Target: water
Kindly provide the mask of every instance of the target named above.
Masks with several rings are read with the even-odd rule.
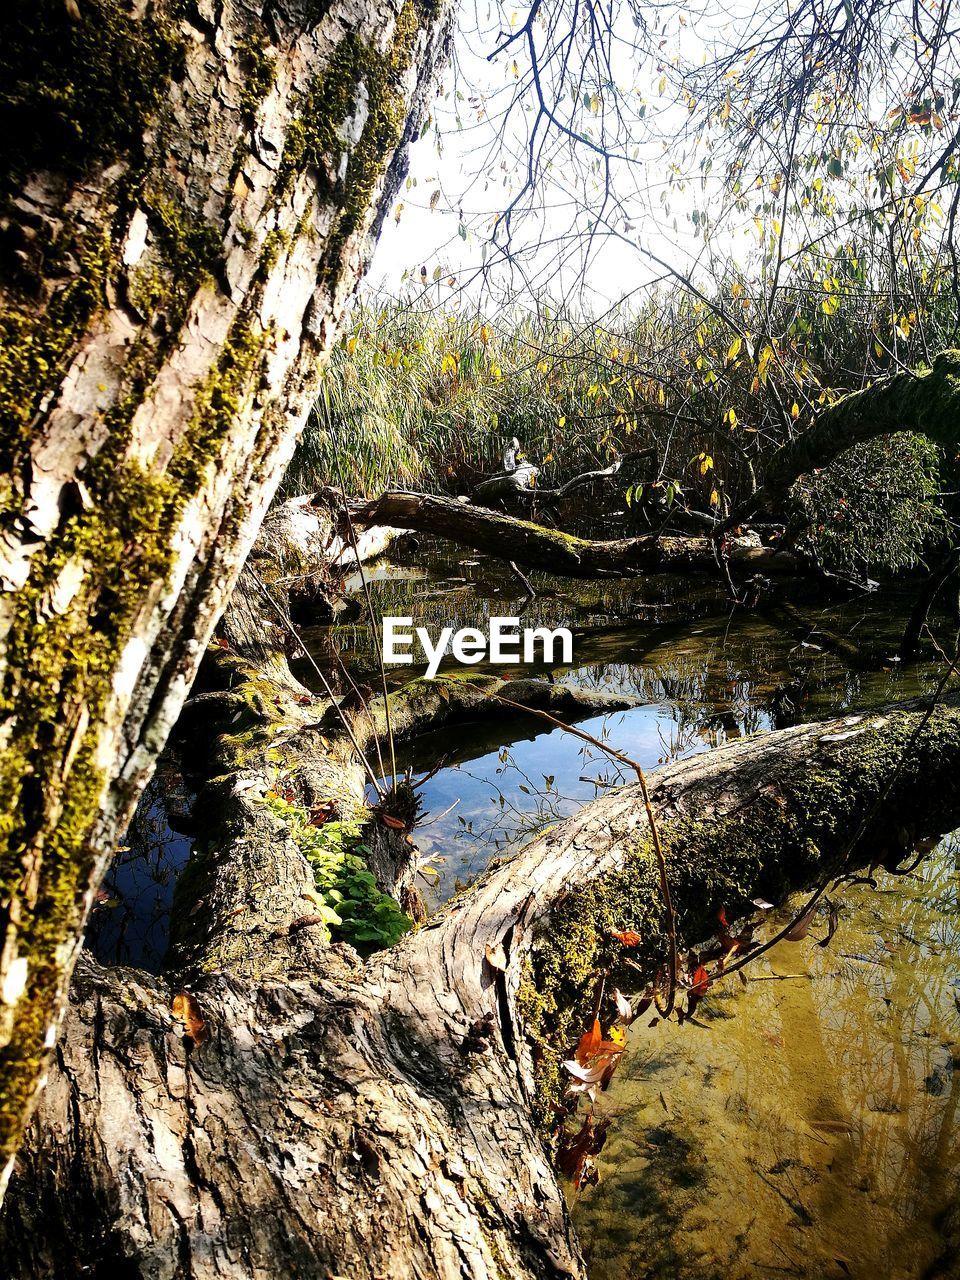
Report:
[[[827,949],[807,942],[780,944],[749,968],[749,985],[730,979],[702,1002],[695,1023],[632,1027],[627,1058],[603,1099],[602,1112],[616,1118],[599,1164],[599,1183],[574,1196],[574,1216],[594,1280],[651,1277],[730,1280],[778,1276],[904,1280],[960,1275],[960,1133],[956,1124],[960,1092],[960,906],[958,902],[960,842],[953,836],[909,879],[882,877],[876,890],[861,885],[844,890],[840,926]]]
[[[85,942],[99,961],[106,964],[129,964],[155,973],[161,970],[168,944],[170,915],[176,878],[190,856],[193,841],[170,826],[168,796],[177,786],[175,762],[165,754],[159,761],[156,773],[144,794],[96,901]]]
[[[904,670],[893,660],[910,597],[893,593],[825,606],[809,588],[791,589],[791,600],[801,600],[807,623],[799,628],[776,607],[763,612],[733,611],[715,582],[659,576],[641,583],[581,584],[542,579],[549,593],[528,606],[524,625],[558,625],[572,621],[576,632],[573,666],[553,669],[556,679],[588,690],[637,696],[643,704],[632,710],[587,719],[577,726],[650,768],[709,749],[746,734],[874,706],[931,691],[941,672],[936,661]],[[436,906],[483,869],[494,854],[509,853],[540,830],[627,777],[622,768],[596,748],[533,717],[505,710],[497,720],[437,730],[398,752],[398,764],[412,769],[429,815],[416,836],[425,864],[420,886],[429,905]],[[377,573],[371,583],[375,611],[414,617],[414,625],[482,625],[491,613],[510,613],[521,589],[501,564],[473,556],[464,567],[454,552],[428,547],[415,556],[415,564]],[[376,683],[369,630],[359,622],[349,629],[349,661],[371,685]],[[313,631],[314,653],[330,665],[332,647],[343,641],[342,628]],[[842,641],[864,639],[860,655],[828,651],[829,637],[810,630],[817,625]],[[443,587],[470,572],[470,605],[451,602]],[[539,672],[481,665],[475,670],[520,676]],[[391,679],[410,679],[415,667],[388,668]],[[422,781],[441,759],[447,767]]]
[[[693,1023],[631,1027],[625,1058],[597,1110],[614,1121],[599,1163],[599,1184],[570,1195],[576,1225],[594,1280],[701,1280],[779,1277],[927,1280],[960,1275],[960,981],[958,840],[946,839],[913,876],[843,890],[839,929],[827,948],[815,946],[826,925],[819,920],[807,942],[781,945],[748,967],[749,983],[730,979],[707,994]],[[892,659],[910,602],[909,591],[832,604],[810,587],[788,588],[807,623],[777,606],[732,613],[715,583],[658,577],[642,583],[564,584],[537,577],[542,593],[523,614],[528,625],[573,625],[576,662],[552,675],[583,688],[630,693],[642,701],[634,710],[587,718],[581,726],[651,768],[751,733],[930,692],[940,675],[936,658],[905,671]],[[415,835],[423,857],[420,885],[432,906],[536,832],[623,779],[621,769],[599,750],[530,716],[513,714],[425,734],[398,754],[419,781],[429,817]],[[98,955],[156,966],[163,952],[173,878],[190,847],[165,824],[162,784],[148,793],[109,888],[119,905],[98,909]],[[427,544],[369,575],[377,612],[413,616],[417,625],[480,625],[491,614],[514,615],[523,591],[504,565]],[[361,619],[344,625],[306,629],[313,652],[335,683],[343,662],[360,683],[376,684],[373,638]],[[419,675],[417,668],[397,667],[389,674],[393,683]],[[305,663],[297,671],[306,684],[314,677]],[[946,642],[948,620],[933,619]]]

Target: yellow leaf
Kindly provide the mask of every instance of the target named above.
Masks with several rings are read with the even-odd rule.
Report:
[[[720,497],[719,493],[716,489],[712,489],[710,495],[710,504],[713,508],[719,504]]]
[[[798,419],[800,410],[799,409],[799,405],[795,402],[794,402],[791,409],[791,418],[795,421]]]
[[[727,353],[727,360],[728,362],[736,359],[743,346],[742,338],[738,335],[731,343]]]

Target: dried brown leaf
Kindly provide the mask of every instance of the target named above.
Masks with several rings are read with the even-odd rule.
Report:
[[[191,1040],[195,1045],[200,1046],[209,1038],[209,1032],[198,1003],[192,992],[182,991],[175,995],[172,1002],[171,1011],[173,1019],[181,1023],[183,1030],[183,1035]]]

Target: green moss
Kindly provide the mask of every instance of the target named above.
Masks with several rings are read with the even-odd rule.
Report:
[[[125,455],[131,413],[141,401],[157,353],[144,351],[127,395],[109,416],[110,438],[85,471],[86,496],[75,513],[64,519],[52,550],[17,597],[17,611],[7,639],[6,678],[0,701],[12,727],[0,775],[0,822],[8,851],[34,849],[37,831],[45,833],[36,899],[19,934],[18,949],[30,964],[28,993],[17,1003],[15,1036],[0,1054],[0,1073],[7,1089],[0,1111],[0,1154],[13,1149],[23,1112],[20,1104],[32,1086],[56,995],[56,948],[75,928],[93,865],[88,838],[105,780],[96,766],[98,731],[118,661],[151,583],[162,583],[172,564],[172,535],[184,504],[196,493],[252,386],[266,339],[243,317],[235,325],[212,372],[196,393],[195,411],[163,474],[148,473]],[[25,870],[21,858],[7,856],[0,863],[0,903],[19,899]],[[80,592],[61,613],[51,607],[53,587],[73,563],[83,567]],[[61,762],[73,758],[68,771]]]
[[[79,0],[80,20],[72,20],[63,0],[8,0],[4,7],[2,39],[0,43],[0,189],[11,189],[37,168],[79,175],[96,163],[109,163],[137,148],[145,126],[157,110],[170,78],[178,74],[183,64],[182,38],[178,26],[183,8],[181,0],[168,0],[166,6],[152,5],[144,19],[134,18],[123,0]]]
[[[819,763],[788,770],[728,816],[664,821],[660,827],[683,942],[694,946],[715,932],[717,911],[724,906],[732,918],[751,912],[754,896],[781,902],[793,889],[814,883],[837,867],[850,835],[887,787],[903,757],[905,762],[862,848],[866,857],[897,856],[924,832],[899,829],[897,819],[914,811],[917,795],[923,795],[923,811],[933,830],[953,821],[960,801],[960,776],[954,766],[960,746],[960,710],[937,710],[919,742],[911,741],[919,715],[900,713],[823,753]],[[657,866],[649,840],[628,848],[620,868],[564,897],[536,937],[525,971],[517,1011],[533,1044],[537,1066],[538,1109],[541,1120],[548,1125],[563,1087],[560,1064],[585,1028],[592,1007],[598,973],[609,971],[611,984],[636,988],[639,975],[623,965],[625,952],[610,931],[635,930],[644,942],[629,954],[652,974],[667,954]]]
[[[362,841],[362,821],[325,820],[316,825],[310,812],[273,792],[264,801],[283,821],[293,839],[312,866],[318,894],[322,900],[321,912],[331,937],[349,942],[364,954],[394,944],[413,924],[393,898],[380,890],[365,861],[370,849]]]
[[[240,42],[237,49],[238,60],[245,77],[240,97],[240,107],[248,117],[253,117],[274,86],[276,74],[275,58],[268,52],[268,41],[264,35],[251,33]]]
[[[187,211],[179,193],[148,187],[141,197],[141,202],[148,215],[151,233],[172,276],[185,293],[192,294],[201,281],[214,273],[222,258],[222,243],[220,230]]]
[[[265,238],[259,261],[259,268],[264,275],[268,274],[276,264],[281,252],[289,246],[290,238],[286,233],[276,227],[269,232]]]
[[[109,272],[111,249],[106,234],[87,234],[69,252],[67,235],[47,250],[49,269],[55,275],[57,262],[70,256],[74,276],[54,294],[45,311],[38,311],[37,306],[13,301],[0,312],[0,468],[9,471],[16,447],[24,440],[47,392],[57,384],[76,345],[102,301]]]
[[[326,272],[336,274],[341,249],[367,215],[376,183],[381,179],[385,161],[402,137],[406,114],[402,80],[412,61],[418,26],[417,10],[412,0],[407,0],[398,18],[391,48],[385,56],[350,31],[306,94],[302,110],[289,127],[280,169],[279,194],[283,194],[299,174],[310,168],[319,174],[322,191],[336,211],[336,222],[326,256]],[[359,108],[361,84],[365,86],[367,117],[358,144],[350,151],[341,138],[341,129]]]
[[[198,393],[194,414],[183,439],[176,449],[167,470],[167,482],[171,487],[171,496],[180,492],[191,493],[196,490],[207,466],[235,420],[243,410],[245,399],[253,390],[256,372],[259,367],[270,337],[259,329],[255,322],[241,316],[235,323],[222,349],[216,366]]]

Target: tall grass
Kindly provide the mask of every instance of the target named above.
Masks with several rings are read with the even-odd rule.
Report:
[[[759,288],[732,270],[708,301],[684,290],[652,292],[638,309],[585,321],[548,308],[493,318],[408,305],[399,300],[368,298],[357,306],[350,329],[333,355],[310,423],[285,481],[286,494],[339,478],[354,493],[373,493],[391,484],[462,493],[482,475],[499,469],[503,443],[516,434],[546,488],[621,453],[654,446],[657,463],[646,479],[700,511],[722,512],[749,492],[773,449],[812,420],[820,406],[898,367],[915,367],[955,339],[958,306],[949,279],[934,260],[901,284],[870,268],[867,248],[848,248],[828,262],[813,259],[796,272],[769,307]],[[845,484],[865,484],[882,459],[890,501],[901,503],[893,522],[909,563],[937,524],[938,461],[930,450],[913,447],[898,451],[857,450],[845,463]],[[875,506],[870,515],[870,548],[885,536]],[[835,505],[838,496],[826,487],[823,501]],[[830,514],[817,509],[817,523],[829,524]],[[903,476],[890,474],[902,456]]]

